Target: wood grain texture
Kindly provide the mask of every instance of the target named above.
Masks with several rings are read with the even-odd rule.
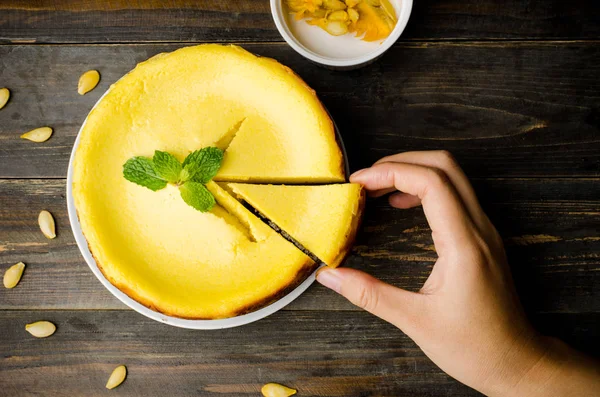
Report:
[[[0,340],[0,380],[3,395],[41,395],[48,396],[81,395],[89,396],[106,395],[104,385],[114,366],[125,364],[128,369],[128,379],[115,391],[121,396],[159,396],[167,389],[172,396],[257,396],[262,383],[279,382],[298,389],[301,396],[439,396],[441,391],[451,396],[476,396],[481,395],[453,380],[434,365],[408,337],[392,326],[364,312],[280,312],[258,322],[239,328],[217,331],[197,331],[180,329],[157,323],[131,311],[0,311],[0,324],[3,331]],[[535,321],[542,330],[561,337],[575,346],[586,346],[588,351],[597,337],[598,315],[544,315],[537,316]],[[24,324],[41,319],[49,320],[57,324],[57,333],[43,340],[32,338],[24,329]]]
[[[598,298],[600,237],[597,226],[600,222],[600,179],[577,180],[503,179],[477,179],[474,183],[483,205],[505,239],[512,268],[524,304],[530,313],[543,312],[575,313],[600,312],[600,302]],[[104,288],[91,272],[80,255],[69,226],[65,198],[65,180],[0,180],[0,270],[20,261],[28,264],[21,282],[14,290],[0,289],[0,309],[122,309],[126,308]],[[426,279],[436,259],[429,230],[421,209],[402,211],[389,207],[385,199],[368,201],[362,230],[346,266],[362,269],[394,285],[417,291]],[[317,284],[291,305],[285,310],[359,310],[342,298]],[[47,240],[38,229],[37,216],[41,209],[50,210],[56,217],[58,236],[55,240]]]
[[[105,1],[95,0],[81,1],[61,0],[49,2],[41,0],[24,2],[16,0],[6,0],[0,3],[0,42],[72,43],[145,42],[181,42],[212,41],[216,42],[283,41],[273,24],[268,0],[202,1],[179,0],[165,1]],[[513,0],[499,1],[487,0],[465,0],[461,1],[443,0],[415,1],[411,18],[401,40],[456,39],[596,39],[600,37],[600,20],[597,6],[593,1],[579,0],[568,1],[554,0],[536,2]]]
[[[375,64],[353,72],[335,72],[318,67],[303,59],[285,44],[255,44],[244,46],[250,51],[277,59],[299,73],[318,93],[340,127],[348,148],[353,168],[364,167],[386,155],[408,150],[447,149],[453,152],[471,177],[544,177],[549,176],[596,177],[600,172],[600,47],[581,43],[471,43],[463,45],[448,43],[403,44],[394,48]],[[65,177],[72,144],[83,120],[95,102],[109,86],[141,61],[157,53],[177,49],[180,45],[62,45],[58,46],[0,46],[0,81],[13,92],[10,102],[0,112],[0,178]],[[81,98],[76,91],[77,81],[82,71],[97,68],[102,76],[99,87]],[[38,145],[18,138],[22,132],[43,125],[53,126],[56,132],[49,141]]]
[[[600,329],[600,90],[600,7],[593,1],[415,0],[412,17],[400,41],[378,62],[354,72],[334,72],[309,63],[284,44],[271,19],[268,0],[205,1],[2,0],[0,8],[0,78],[0,86],[10,87],[13,97],[0,114],[0,273],[19,260],[28,264],[20,284],[13,290],[0,289],[0,395],[105,396],[104,384],[115,365],[128,365],[128,379],[112,394],[142,396],[257,396],[263,383],[279,382],[299,389],[299,396],[480,396],[440,371],[407,336],[392,326],[360,310],[324,287],[315,285],[283,311],[242,328],[217,331],[192,331],[162,325],[126,308],[101,285],[84,262],[73,239],[66,212],[65,181],[68,160],[77,131],[89,110],[109,85],[147,57],[194,42],[239,42],[252,52],[274,58],[293,68],[316,90],[342,130],[354,169],[365,167],[385,155],[407,150],[447,149],[453,152],[472,180],[482,204],[504,238],[520,297],[536,328],[590,354],[600,356],[597,339]],[[362,230],[346,265],[364,270],[396,286],[418,291],[437,259],[422,210],[394,210],[382,199],[369,201]],[[79,74],[94,67],[103,76],[97,89],[81,98],[76,91]],[[57,220],[58,238],[47,241],[36,226],[39,210],[48,208]],[[58,324],[56,335],[37,340],[23,330],[26,323],[44,319]],[[56,132],[47,143],[36,144],[18,139],[22,132],[50,124]],[[43,45],[39,44],[110,43],[106,45]]]

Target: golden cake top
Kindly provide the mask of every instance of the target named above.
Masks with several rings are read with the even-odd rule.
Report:
[[[326,183],[344,181],[341,151],[337,144],[331,120],[313,92],[290,70],[271,59],[259,58],[236,46],[202,45],[158,55],[142,63],[116,83],[90,113],[82,130],[74,161],[73,196],[83,232],[99,267],[109,281],[133,298],[158,311],[185,318],[220,318],[232,316],[264,304],[296,284],[315,265],[308,257],[260,221],[214,182],[207,185],[219,203],[211,211],[202,213],[184,203],[176,187],[171,185],[156,192],[130,182],[123,177],[123,164],[133,156],[152,156],[155,150],[170,152],[181,162],[192,151],[209,146],[216,146],[224,150],[224,159],[215,180],[284,183]]]

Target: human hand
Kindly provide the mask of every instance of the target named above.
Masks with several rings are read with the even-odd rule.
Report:
[[[564,363],[565,356],[573,355],[557,342],[538,335],[527,320],[516,293],[500,236],[482,209],[467,178],[448,152],[406,152],[381,159],[371,167],[353,174],[350,181],[361,184],[375,197],[394,192],[388,199],[393,207],[404,209],[422,205],[429,224],[438,258],[429,277],[419,292],[411,292],[391,286],[357,270],[341,268],[335,269],[325,268],[316,275],[319,282],[341,294],[358,306],[397,326],[417,343],[428,357],[444,371],[458,380],[486,394],[500,396],[517,395],[537,396],[562,395],[552,380],[565,373],[569,366]]]

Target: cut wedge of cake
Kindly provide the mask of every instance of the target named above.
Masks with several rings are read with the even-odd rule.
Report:
[[[336,267],[342,262],[349,250],[355,237],[364,204],[364,192],[361,186],[357,184],[342,184],[303,186],[264,185],[229,183],[225,185],[238,197],[243,200],[276,225],[291,237],[329,266]]]

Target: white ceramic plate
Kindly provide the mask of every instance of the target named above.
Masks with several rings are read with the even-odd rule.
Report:
[[[316,271],[290,293],[266,307],[250,313],[226,319],[204,320],[194,320],[172,317],[150,309],[131,298],[114,286],[104,277],[90,251],[86,240],[82,232],[75,206],[72,192],[73,166],[74,159],[82,131],[87,121],[87,116],[79,131],[70,157],[67,180],[67,205],[69,218],[75,239],[80,251],[88,265],[94,274],[109,291],[122,302],[139,313],[154,320],[177,327],[208,330],[230,328],[248,324],[266,317],[278,311],[290,303],[303,293],[315,280]],[[94,109],[110,90],[110,87],[102,96],[94,106]]]
[[[351,69],[366,65],[377,59],[394,44],[403,32],[408,22],[412,8],[413,0],[389,0],[395,9],[398,20],[392,32],[386,39],[375,42],[364,42],[350,33],[342,36],[333,36],[316,26],[308,25],[305,20],[297,20],[288,12],[287,7],[283,5],[283,0],[271,0],[271,13],[278,30],[287,43],[297,52],[311,61],[337,69]]]

